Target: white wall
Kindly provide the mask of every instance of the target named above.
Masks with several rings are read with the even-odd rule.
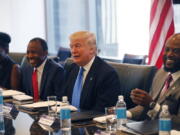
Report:
[[[10,51],[13,52],[26,52],[27,45],[30,39],[36,37],[40,37],[44,38],[46,37],[45,24],[44,0],[0,0],[0,31],[6,32],[10,34],[12,39],[12,41],[10,45]]]

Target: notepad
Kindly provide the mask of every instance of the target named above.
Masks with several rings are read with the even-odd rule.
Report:
[[[58,106],[56,110],[58,114],[60,111],[60,110],[66,108],[72,110],[70,111],[75,111],[79,110],[75,107],[71,105],[64,105],[66,106],[60,105],[62,106]],[[55,107],[52,107],[53,110],[55,110]]]
[[[12,96],[17,95],[24,95],[24,93],[16,90],[3,90],[2,93],[3,97],[8,98],[6,97],[11,97],[12,99]]]
[[[152,120],[150,121],[143,121],[135,122],[127,123],[125,126],[130,129],[140,134],[145,135],[156,135],[158,132],[158,120]]]
[[[94,118],[93,117],[93,121],[100,123],[106,123],[106,119],[108,118],[112,118],[116,116],[114,115],[104,115],[106,116],[102,116]]]
[[[17,95],[13,96],[13,103],[20,105],[24,104],[28,104],[33,103],[33,97],[32,96],[24,95]]]
[[[50,102],[46,101],[40,101],[42,102],[37,102],[30,104],[20,105],[19,108],[22,109],[29,111],[34,111],[32,112],[37,111],[47,111],[48,105],[48,104],[53,105],[54,105],[54,101]]]
[[[15,100],[22,101],[29,100],[33,100],[33,97],[32,96],[24,95],[17,95],[13,96],[14,101]]]

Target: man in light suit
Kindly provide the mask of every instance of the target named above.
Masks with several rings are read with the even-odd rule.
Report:
[[[96,39],[94,34],[90,32],[86,31],[79,31],[81,32],[76,32],[71,35],[70,38],[70,46],[73,62],[72,64],[68,65],[68,67],[64,70],[66,70],[66,74],[65,95],[67,95],[68,96],[71,103],[72,104],[78,100],[78,106],[74,105],[77,107],[82,110],[92,110],[101,111],[103,112],[105,107],[107,107],[114,106],[117,101],[117,98],[120,93],[120,84],[117,73],[116,72],[113,68],[101,59],[100,57],[96,56],[97,52],[96,43]],[[75,86],[78,74],[80,68],[84,68],[82,85],[79,91],[80,91],[80,98],[76,99],[74,99],[74,95],[78,93],[77,91],[75,94]]]
[[[46,41],[40,38],[33,38],[29,43],[27,49],[27,59],[30,64],[22,67],[22,89],[26,94],[34,97],[34,102],[35,100],[35,94],[32,76],[33,75],[33,71],[37,70],[37,82],[38,88],[37,86],[38,92],[38,96],[37,94],[38,99],[36,100],[47,100],[47,96],[50,96],[55,95],[59,97],[59,100],[62,95],[62,88],[64,76],[64,71],[62,67],[57,63],[51,59],[47,59],[48,49]]]
[[[142,120],[150,118],[158,118],[162,105],[166,104],[169,108],[170,113],[172,116],[172,120],[175,122],[180,122],[180,33],[171,36],[167,41],[165,45],[165,48],[163,56],[164,68],[160,69],[156,74],[153,81],[152,88],[149,94],[146,92],[142,90],[138,89],[134,89],[131,93],[131,97],[134,103],[139,104],[136,107],[129,110],[129,117],[136,120]],[[168,82],[167,78],[172,78],[168,81],[171,83],[167,83]],[[167,89],[167,84],[168,84],[168,88]]]

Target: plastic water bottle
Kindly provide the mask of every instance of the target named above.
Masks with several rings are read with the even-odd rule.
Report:
[[[171,118],[170,114],[168,110],[168,106],[167,105],[163,105],[162,108],[162,110],[159,117],[159,135],[170,135],[171,127]]]
[[[69,105],[68,97],[67,96],[63,96],[62,99],[63,106],[65,106]]]
[[[0,134],[3,134],[5,132],[4,127],[4,122],[3,111],[2,107],[3,109],[3,101],[2,90],[0,87]]]
[[[126,103],[124,102],[124,98],[121,94],[119,97],[118,95],[118,100],[116,106],[116,110],[117,124],[117,130],[122,130],[123,127],[122,124],[126,124],[127,120],[126,113]]]
[[[70,109],[64,108],[60,110],[60,122],[61,130],[63,135],[71,135],[71,120],[70,113]]]

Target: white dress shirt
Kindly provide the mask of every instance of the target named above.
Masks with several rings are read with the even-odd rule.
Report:
[[[94,61],[95,57],[95,55],[90,61],[89,63],[84,66],[83,65],[84,70],[83,75],[83,84],[84,84],[86,77]]]

